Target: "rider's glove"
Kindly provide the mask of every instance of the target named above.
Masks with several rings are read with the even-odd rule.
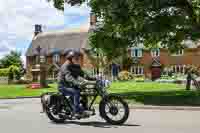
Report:
[[[87,80],[83,78],[79,77],[78,79],[80,82],[80,87],[85,87],[87,85],[96,85],[96,81],[93,81]]]
[[[84,87],[87,83],[89,81],[81,77],[78,78],[78,79],[80,83],[80,86],[81,88]]]

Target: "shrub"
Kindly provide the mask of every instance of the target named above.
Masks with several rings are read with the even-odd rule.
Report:
[[[143,76],[137,76],[134,80],[137,82],[144,82],[145,81],[145,77]]]
[[[178,84],[182,84],[184,82],[180,80],[175,80],[174,83]]]
[[[127,71],[123,71],[119,73],[119,80],[122,81],[126,81],[134,79],[134,75],[131,73]]]
[[[14,83],[17,84],[29,84],[33,82],[29,80],[25,80],[19,79],[21,80],[18,80]]]
[[[9,80],[18,79],[20,79],[20,71],[19,67],[13,65],[8,68],[6,68],[0,69],[0,77],[9,77]]]
[[[9,69],[7,68],[3,68],[5,69],[0,69],[0,77],[8,77],[9,73]]]
[[[168,80],[175,79],[175,76],[162,75],[161,75],[160,79],[164,80]]]
[[[8,70],[9,73],[8,74],[10,80],[17,79],[21,78],[20,77],[20,71],[19,67],[13,65],[9,67]]]

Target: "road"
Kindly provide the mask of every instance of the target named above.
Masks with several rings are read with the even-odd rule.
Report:
[[[1,133],[62,133],[66,132],[71,133],[77,133],[81,132],[88,133],[102,132],[117,133],[148,133],[200,133],[200,111],[183,111],[161,110],[163,111],[157,110],[131,110],[131,114],[129,120],[125,125],[121,126],[112,126],[108,125],[98,116],[96,116],[86,120],[76,121],[69,121],[63,124],[55,124],[51,122],[47,119],[46,114],[40,113],[41,109],[40,103],[39,99],[27,99],[23,100],[0,100],[0,129]]]

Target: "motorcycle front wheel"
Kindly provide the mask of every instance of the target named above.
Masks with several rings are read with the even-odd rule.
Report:
[[[106,100],[104,99],[100,102],[99,109],[101,117],[106,120],[109,124],[116,125],[120,125],[124,124],[127,120],[129,116],[129,107],[127,103],[128,102],[126,102],[121,98],[117,96],[109,96],[110,97],[106,98]]]

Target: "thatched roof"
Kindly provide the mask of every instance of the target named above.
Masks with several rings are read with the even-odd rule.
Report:
[[[80,30],[81,29],[75,29],[73,30],[68,30],[49,32],[44,32],[39,34],[35,37],[33,39],[27,51],[26,56],[33,56],[38,54],[36,53],[38,53],[36,49],[37,49],[39,45],[42,49],[41,48],[41,53],[43,53],[47,55],[57,52],[61,53],[59,54],[64,54],[67,49],[75,48],[76,49],[87,49],[89,48],[88,41],[88,30],[84,29]]]

